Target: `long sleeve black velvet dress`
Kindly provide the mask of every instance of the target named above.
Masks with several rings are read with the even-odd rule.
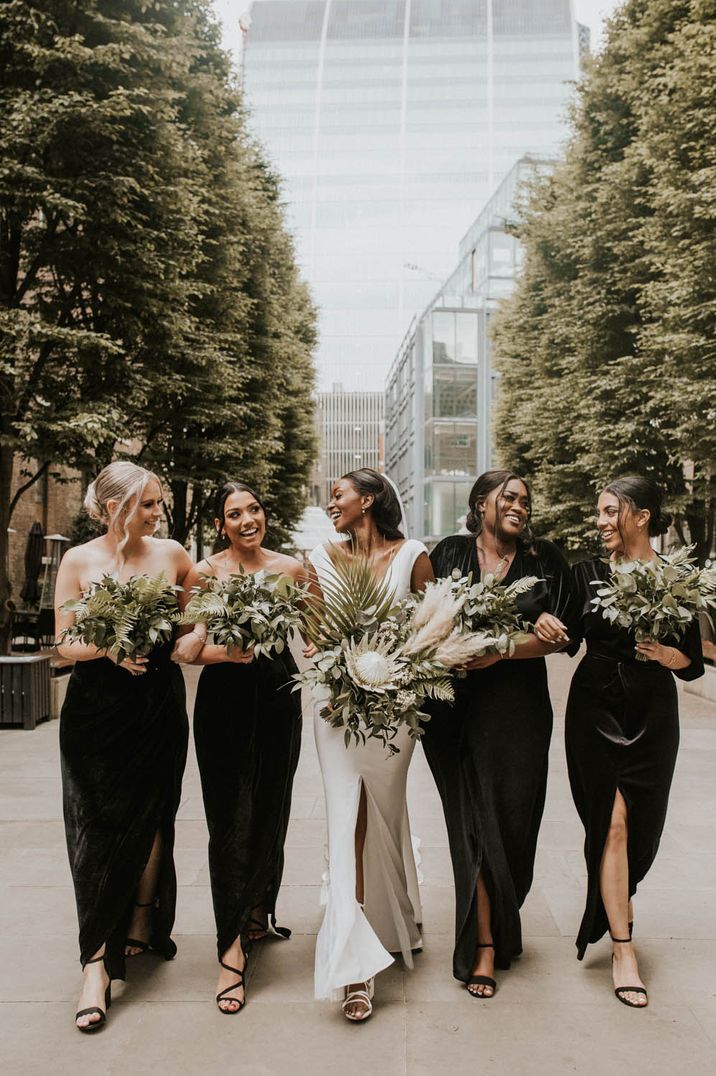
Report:
[[[629,892],[631,897],[653,863],[663,830],[679,741],[678,701],[673,675],[688,682],[704,674],[699,625],[693,621],[682,639],[666,638],[665,644],[675,647],[692,659],[689,667],[672,672],[658,663],[636,661],[634,633],[611,624],[589,604],[596,595],[594,582],[607,580],[610,568],[602,559],[595,559],[576,564],[573,570],[580,617],[569,652],[575,654],[583,637],[588,648],[572,679],[566,712],[565,733],[569,777],[575,805],[585,828],[585,856],[588,874],[587,904],[577,938],[578,958],[582,959],[588,944],[598,941],[609,928],[599,889],[599,871],[617,789],[627,803],[628,829]]]
[[[490,898],[497,967],[505,968],[522,950],[520,908],[532,884],[537,839],[544,806],[552,716],[544,658],[504,660],[455,681],[455,705],[433,703],[422,742],[443,803],[455,880],[456,916],[453,968],[455,978],[466,983],[472,973],[478,944],[476,880],[482,871]],[[542,580],[517,600],[523,618],[532,625],[544,610],[569,623],[574,611],[571,573],[565,559],[552,543],[538,539],[532,553],[518,550],[504,580],[507,584],[528,575]],[[480,575],[474,536],[453,536],[441,541],[430,556],[437,579],[457,570],[478,580]]]
[[[60,734],[65,831],[79,919],[80,958],[83,964],[104,944],[110,977],[125,978],[124,949],[137,886],[148,861],[156,833],[161,835],[162,855],[150,939],[151,948],[171,960],[177,949],[170,936],[175,917],[176,879],[173,857],[175,817],[180,801],[181,783],[186,760],[188,735],[184,680],[180,668],[170,660],[171,643],[155,649],[149,656],[148,671],[137,677],[105,658],[75,663],[61,715]]]
[[[224,662],[204,667],[199,681],[194,716],[194,734],[209,835],[209,866],[219,959],[239,936],[247,933],[254,909],[263,909],[275,924],[275,908],[283,871],[285,839],[289,820],[293,780],[299,757],[302,725],[300,695],[291,691],[296,666],[288,650],[272,659],[262,656],[247,664]],[[291,932],[281,928],[278,932],[288,937]]]

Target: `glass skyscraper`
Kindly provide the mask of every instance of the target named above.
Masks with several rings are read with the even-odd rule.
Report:
[[[569,0],[254,0],[242,63],[246,101],[255,131],[284,180],[284,194],[302,268],[320,308],[319,384],[324,390],[337,380],[348,390],[379,390],[412,316],[423,309],[453,266],[455,246],[499,182],[524,152],[554,154],[565,134],[565,113],[579,62],[579,36]]]

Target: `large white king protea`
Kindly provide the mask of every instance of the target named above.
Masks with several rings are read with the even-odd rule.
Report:
[[[397,690],[402,680],[403,664],[387,640],[381,641],[377,633],[371,636],[364,636],[359,642],[352,638],[344,652],[346,667],[348,674],[356,685],[364,690],[383,694],[390,689]]]
[[[466,648],[457,618],[463,599],[450,596],[450,581],[429,591],[419,604],[413,597],[396,603],[387,582],[375,579],[367,559],[347,556],[337,549],[333,556],[334,576],[323,582],[323,600],[309,598],[305,632],[318,649],[314,667],[296,677],[300,684],[310,684],[317,702],[322,703],[321,716],[333,726],[343,728],[346,746],[376,737],[394,754],[397,749],[392,741],[403,724],[414,738],[421,735],[421,724],[430,718],[421,708],[428,697],[451,702],[454,696],[450,676],[451,661],[444,660],[443,651],[455,656],[458,634],[460,638],[459,657],[462,662],[475,654],[475,640]]]

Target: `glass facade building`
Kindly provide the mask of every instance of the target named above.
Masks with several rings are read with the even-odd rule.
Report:
[[[385,423],[386,471],[398,485],[405,504],[411,535],[431,543],[459,530],[464,523],[469,492],[477,474],[494,465],[491,416],[498,381],[490,360],[490,320],[500,299],[510,294],[521,263],[521,248],[517,239],[506,231],[505,222],[513,217],[516,198],[524,181],[536,171],[551,166],[546,158],[524,157],[516,163],[465,235],[460,245],[458,266],[419,318],[415,319],[398,352],[387,381]]]
[[[332,391],[317,394],[315,417],[319,449],[312,480],[312,498],[315,504],[325,508],[330,498],[333,481],[354,469],[369,467],[382,472],[384,468],[384,408],[385,398],[383,392],[356,392],[344,391],[341,385],[334,385]]]
[[[254,0],[242,60],[244,89],[253,127],[284,180],[284,196],[302,270],[320,307],[319,384],[324,391],[336,380],[350,390],[382,390],[389,365],[413,315],[423,309],[452,266],[457,243],[502,178],[524,152],[555,153],[565,133],[565,113],[579,65],[580,40],[569,0]]]

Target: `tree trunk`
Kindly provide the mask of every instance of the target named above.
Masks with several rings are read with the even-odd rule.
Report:
[[[11,631],[11,612],[9,604],[12,592],[9,571],[9,537],[8,530],[11,518],[10,508],[13,465],[14,458],[11,449],[0,447],[0,654],[10,653]]]
[[[187,537],[189,528],[188,519],[188,483],[184,481],[172,481],[170,485],[172,496],[171,524],[170,537],[184,545]]]

